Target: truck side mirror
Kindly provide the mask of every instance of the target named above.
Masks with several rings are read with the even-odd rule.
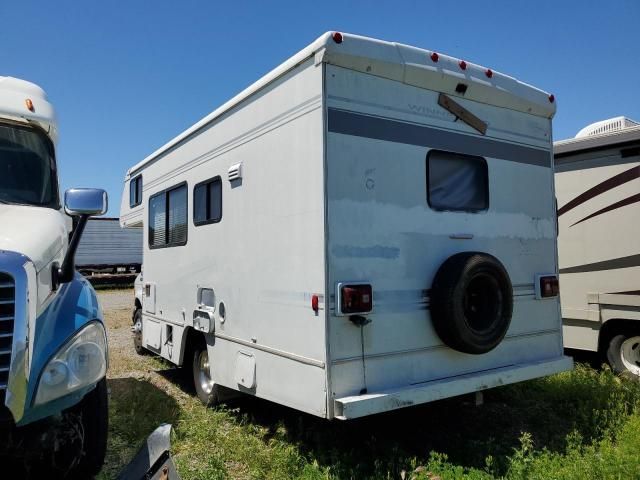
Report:
[[[65,212],[69,215],[79,217],[78,222],[75,228],[66,253],[62,266],[53,269],[53,285],[55,290],[60,283],[65,283],[69,282],[73,279],[75,271],[75,254],[81,237],[89,217],[103,215],[108,209],[108,197],[106,192],[100,189],[86,188],[73,188],[66,190],[64,198],[64,204]]]
[[[97,216],[105,214],[108,209],[108,197],[105,191],[100,189],[86,188],[74,188],[66,190],[64,198],[64,207],[67,214],[73,216]]]

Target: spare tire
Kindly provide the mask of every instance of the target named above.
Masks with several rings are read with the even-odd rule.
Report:
[[[438,335],[446,345],[458,351],[473,354],[481,354],[491,351],[500,343],[506,334],[511,321],[513,306],[513,294],[511,281],[506,270],[499,260],[489,254],[476,252],[464,252],[449,257],[441,266],[435,276],[430,295],[430,308],[433,325]]]

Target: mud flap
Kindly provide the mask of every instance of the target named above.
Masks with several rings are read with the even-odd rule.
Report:
[[[170,454],[170,440],[171,424],[162,424],[151,433],[134,458],[118,476],[118,480],[178,480],[180,479]]]

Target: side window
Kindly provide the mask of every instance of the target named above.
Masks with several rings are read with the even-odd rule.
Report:
[[[164,192],[153,196],[149,199],[149,246],[152,248],[166,245],[166,201]]]
[[[485,210],[489,207],[488,169],[486,160],[482,157],[435,150],[430,150],[427,156],[427,200],[430,207],[436,210],[460,211],[475,212]]]
[[[151,197],[149,201],[149,244],[150,248],[157,248],[186,245],[187,241],[187,231],[188,227],[187,222],[187,186],[185,182],[184,184],[178,186],[156,194]]]
[[[194,188],[194,198],[193,221],[196,226],[219,222],[222,217],[222,182],[219,176],[197,184]]]
[[[131,208],[141,204],[142,202],[142,175],[139,175],[134,178],[130,180],[130,206]]]

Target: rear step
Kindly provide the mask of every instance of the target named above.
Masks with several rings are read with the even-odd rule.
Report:
[[[427,382],[406,388],[389,391],[340,398],[335,400],[335,418],[343,420],[351,419],[441,399],[469,393],[549,375],[572,369],[573,361],[570,357],[562,356],[550,360],[514,365]]]

